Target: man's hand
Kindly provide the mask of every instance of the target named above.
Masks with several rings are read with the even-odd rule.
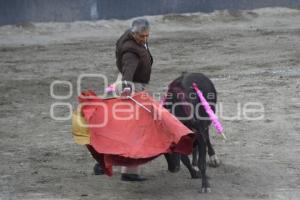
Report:
[[[125,87],[121,93],[121,96],[125,97],[130,96],[132,92],[130,87]]]

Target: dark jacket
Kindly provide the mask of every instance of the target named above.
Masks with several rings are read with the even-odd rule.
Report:
[[[134,82],[143,83],[147,83],[150,81],[152,62],[153,64],[153,59],[149,50],[144,46],[137,43],[133,37],[131,31],[127,30],[119,39],[116,44],[116,63],[119,70],[122,74],[122,80],[130,81]]]

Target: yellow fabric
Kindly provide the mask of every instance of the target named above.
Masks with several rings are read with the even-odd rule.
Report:
[[[72,132],[74,139],[77,144],[83,145],[90,144],[90,136],[89,131],[87,127],[87,124],[84,118],[79,111],[74,111],[72,115]]]

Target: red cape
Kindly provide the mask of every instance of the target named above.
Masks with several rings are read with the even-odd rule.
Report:
[[[90,137],[90,144],[97,153],[98,160],[108,175],[112,175],[112,165],[122,165],[127,166],[141,164],[149,161],[162,154],[167,153],[176,152],[182,154],[189,154],[192,152],[194,137],[191,130],[186,127],[157,102],[146,93],[142,92],[137,93],[132,97],[151,111],[151,113],[147,111],[139,105],[130,99],[115,98],[107,99],[99,98],[92,92],[82,94],[79,98],[81,105],[82,113],[89,127]]]

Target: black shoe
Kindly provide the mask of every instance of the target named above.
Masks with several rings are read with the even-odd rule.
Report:
[[[133,174],[123,173],[121,176],[121,180],[124,181],[137,181],[139,182],[147,180],[147,179],[137,174]]]
[[[94,166],[93,171],[94,169],[94,174],[97,175],[103,175],[104,173],[104,171],[101,167],[99,163],[96,163]]]

